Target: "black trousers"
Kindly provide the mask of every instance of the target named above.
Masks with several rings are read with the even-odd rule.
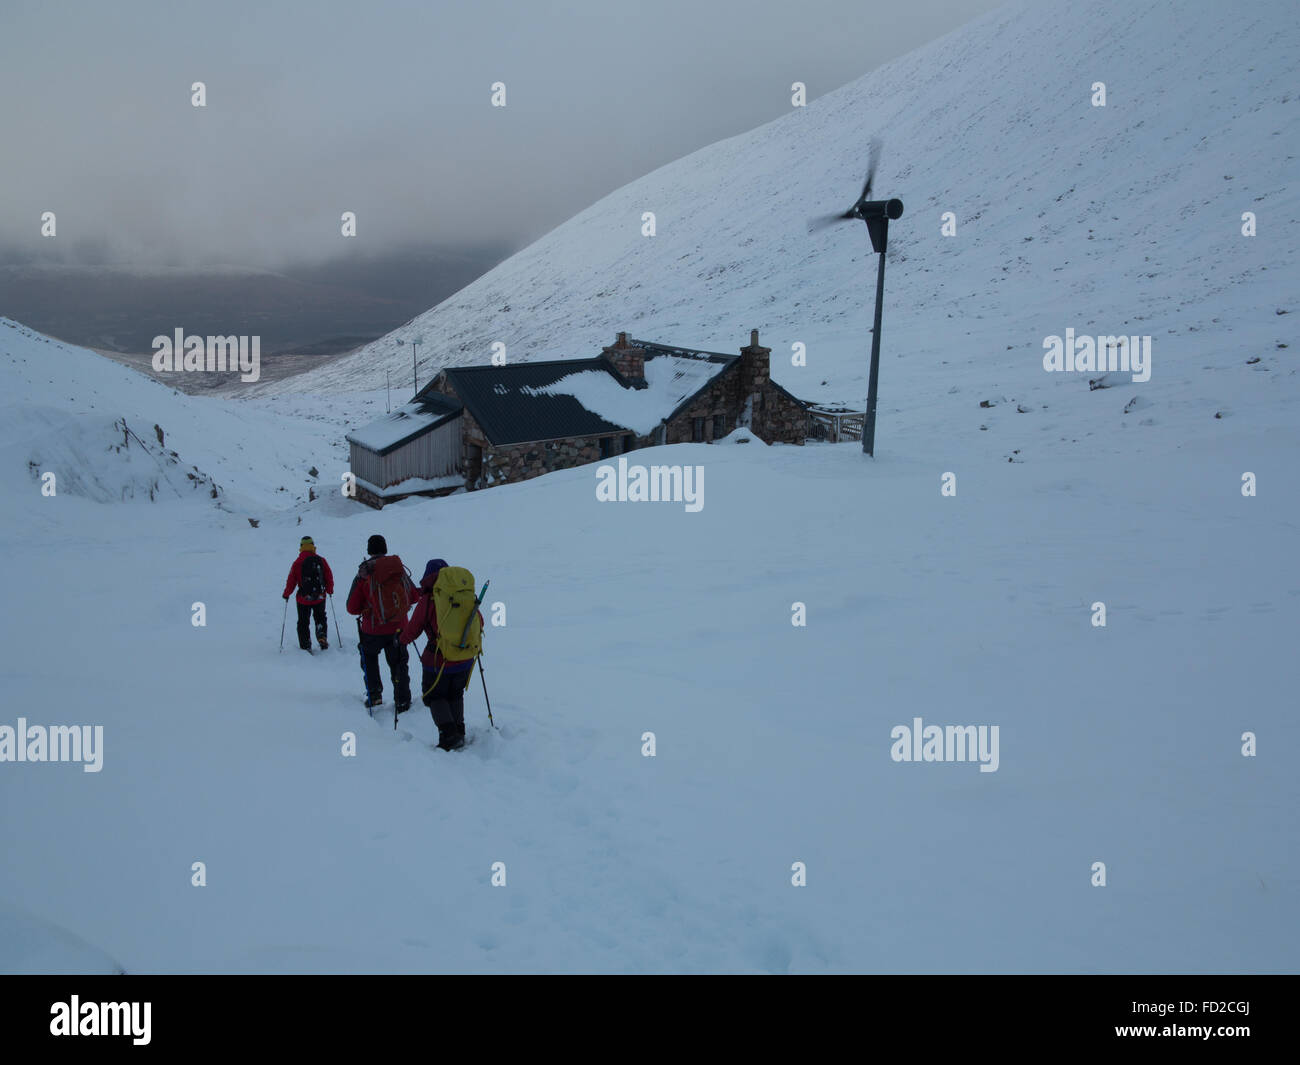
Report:
[[[311,645],[309,627],[309,622],[314,612],[315,618],[315,626],[318,642],[323,643],[327,638],[327,626],[325,601],[315,604],[309,604],[297,603],[297,631],[300,647],[304,649],[309,649]]]
[[[410,706],[411,700],[409,669],[409,654],[406,646],[402,645],[396,635],[382,635],[359,633],[359,648],[367,695],[373,697],[382,697],[383,685],[379,667],[379,657],[382,652],[388,664],[394,690],[394,702],[398,707]]]
[[[464,718],[464,693],[471,673],[463,671],[452,674],[444,672],[434,687],[434,681],[438,676],[437,671],[423,671],[422,687],[424,692],[423,701],[430,710],[434,722],[441,734],[451,731],[463,737],[465,733]]]

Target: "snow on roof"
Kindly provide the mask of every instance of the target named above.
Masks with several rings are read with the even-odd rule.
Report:
[[[426,400],[409,403],[374,421],[367,424],[347,435],[347,439],[371,451],[378,453],[390,448],[424,429],[431,427],[448,414],[447,410],[432,408]]]
[[[647,387],[643,389],[626,388],[605,371],[587,370],[567,375],[548,386],[526,390],[529,394],[572,395],[583,407],[607,421],[627,428],[642,436],[649,434],[673,413],[682,402],[706,386],[711,379],[727,367],[728,363],[668,355],[657,355],[644,362],[644,373]]]
[[[453,488],[463,488],[465,484],[465,477],[456,474],[432,478],[410,478],[386,487],[381,487],[359,477],[356,478],[357,484],[378,497],[386,499],[411,494]]]

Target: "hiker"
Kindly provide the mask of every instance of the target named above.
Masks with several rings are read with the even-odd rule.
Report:
[[[325,607],[326,595],[333,595],[334,585],[332,572],[326,560],[317,554],[312,538],[304,535],[300,541],[300,553],[292,565],[283,594],[283,599],[287,601],[297,587],[297,632],[301,650],[311,651],[309,624],[314,613],[316,637],[321,649],[326,649],[328,632]]]
[[[449,566],[442,558],[428,561],[420,586],[420,595],[415,608],[400,637],[404,646],[423,633],[427,641],[421,656],[423,701],[430,711],[439,733],[439,747],[445,750],[459,749],[465,744],[464,696],[481,643],[483,620],[481,612],[470,613],[475,603],[474,579],[468,570]],[[438,619],[440,608],[450,630],[439,637]],[[446,575],[441,582],[437,579],[445,569]],[[460,649],[462,638],[467,646]]]
[[[351,586],[346,606],[349,614],[358,615],[359,649],[367,696],[365,706],[372,708],[382,703],[383,687],[378,661],[381,651],[385,655],[391,675],[396,714],[404,713],[411,705],[408,653],[398,638],[405,624],[408,611],[417,591],[398,555],[387,555],[387,543],[382,535],[374,535],[368,538],[367,549],[369,558],[361,564]]]

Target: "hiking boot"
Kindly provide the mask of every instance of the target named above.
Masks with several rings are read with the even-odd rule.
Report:
[[[318,640],[319,646],[322,650],[328,648],[328,643],[326,637],[318,636]]]
[[[404,704],[396,704],[395,708],[396,714],[400,715],[411,708],[411,703],[406,703]]]
[[[382,693],[368,695],[365,702],[366,708],[373,708],[382,704]]]
[[[439,740],[437,747],[444,750],[451,750],[455,748],[457,742],[454,731],[450,728],[439,728]]]

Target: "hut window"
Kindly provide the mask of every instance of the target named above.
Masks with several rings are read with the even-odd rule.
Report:
[[[705,419],[701,417],[697,417],[692,420],[692,442],[704,442],[704,433]]]

